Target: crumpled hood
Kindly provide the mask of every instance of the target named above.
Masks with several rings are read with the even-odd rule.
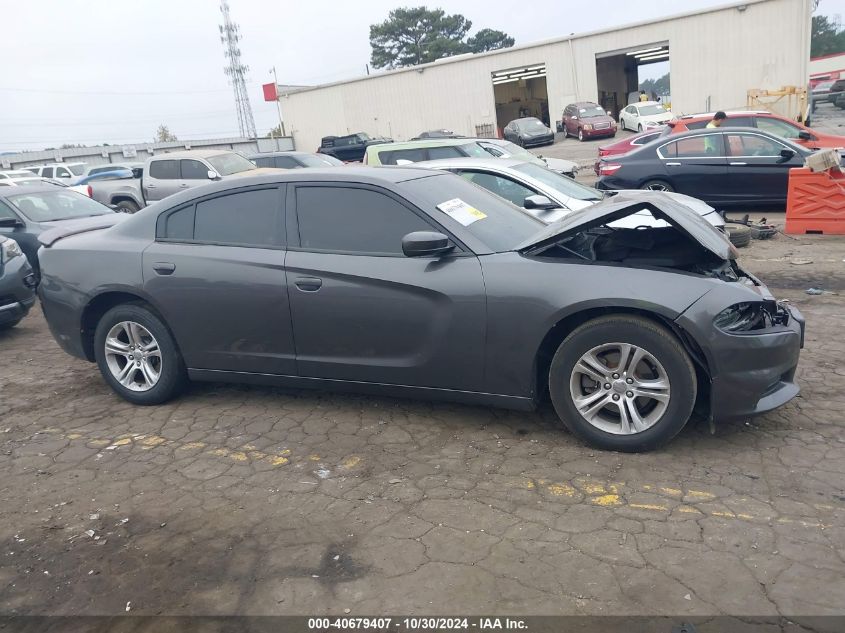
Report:
[[[621,192],[576,213],[571,213],[558,222],[550,225],[518,246],[514,250],[521,251],[545,245],[549,245],[569,235],[613,222],[645,210],[649,210],[655,218],[664,220],[685,234],[722,260],[736,259],[737,253],[726,237],[690,207],[662,192],[643,192],[639,191],[632,195],[625,191]]]

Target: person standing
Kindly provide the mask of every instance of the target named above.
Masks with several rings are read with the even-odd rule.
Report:
[[[720,127],[722,123],[727,117],[725,111],[717,111],[714,115],[713,119],[707,124],[706,128],[716,128]]]
[[[640,102],[645,102],[649,100],[649,99],[645,91],[641,90],[640,92],[639,99]]]
[[[719,155],[723,153],[719,151],[721,140],[718,135],[706,135],[704,138],[705,153],[709,155]],[[727,117],[725,111],[717,111],[714,115],[712,120],[706,125],[706,128],[711,129],[715,129],[719,128]]]

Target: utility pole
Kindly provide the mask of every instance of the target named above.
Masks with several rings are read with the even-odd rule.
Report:
[[[228,61],[228,65],[223,69],[233,86],[240,136],[247,138],[253,138],[257,136],[255,123],[249,100],[245,78],[249,68],[241,62],[241,52],[238,44],[242,37],[239,30],[239,25],[231,21],[229,5],[227,0],[221,0],[220,9],[223,16],[223,24],[219,25],[220,39],[225,49],[224,54]]]
[[[280,136],[286,136],[280,101],[280,96],[278,93],[278,85],[279,87],[275,66],[273,66],[270,71],[274,77],[274,81],[276,88],[276,99],[279,122]]]

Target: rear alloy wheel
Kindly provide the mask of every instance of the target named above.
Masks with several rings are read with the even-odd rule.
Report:
[[[135,213],[139,210],[139,206],[135,203],[131,201],[127,200],[121,200],[115,204],[116,210],[120,212],[131,214]]]
[[[665,192],[674,192],[674,188],[668,183],[664,181],[660,180],[650,180],[643,184],[640,188],[644,190],[660,191]]]
[[[584,142],[585,138],[583,133],[583,129],[581,128],[579,128],[578,135],[578,140],[582,142]]]
[[[550,367],[549,386],[552,401],[559,417],[571,431],[589,443],[603,449],[636,452],[650,450],[667,442],[681,430],[689,419],[696,399],[697,389],[695,370],[685,350],[671,333],[654,322],[638,316],[616,315],[592,320],[575,329],[560,345]]]
[[[159,404],[173,397],[183,386],[186,374],[181,356],[171,335],[158,316],[145,307],[135,304],[124,304],[111,309],[100,319],[95,334],[95,357],[102,375],[117,394],[132,403],[143,405]]]

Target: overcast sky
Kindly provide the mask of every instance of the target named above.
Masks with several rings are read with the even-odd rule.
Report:
[[[67,143],[95,144],[151,141],[161,122],[181,139],[208,138],[239,135],[232,92],[223,73],[225,61],[217,27],[221,20],[218,0],[68,0],[61,2],[9,2],[0,25],[0,49],[3,53],[0,87],[0,151],[35,149]],[[362,75],[369,60],[369,25],[384,20],[393,7],[423,5],[423,1],[350,0],[230,0],[232,17],[241,26],[243,60],[251,69],[246,80],[258,131],[262,135],[279,122],[274,104],[263,101],[260,85],[273,80],[269,69],[275,65],[280,83],[299,84],[325,83]],[[500,0],[444,0],[425,4],[467,17],[474,24],[471,33],[486,27],[504,30],[516,39],[516,45],[724,4],[724,0],[653,0],[636,3],[636,13],[623,10],[633,5],[615,0],[534,0],[518,5]],[[845,13],[845,0],[821,0],[820,14]]]

